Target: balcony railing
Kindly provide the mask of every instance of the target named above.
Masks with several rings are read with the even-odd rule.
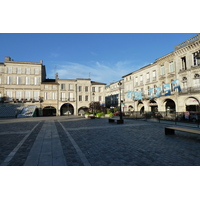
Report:
[[[199,35],[200,37],[200,34],[197,35],[189,39],[184,42],[183,42],[180,44],[175,46],[175,50],[177,50],[181,48],[191,44],[200,39]]]
[[[60,101],[69,102],[67,101],[71,102],[75,102],[75,98],[61,98]]]
[[[189,87],[187,88],[183,88],[180,92],[179,94],[181,95],[182,94],[186,94],[189,93],[187,94],[195,93],[199,93],[200,91],[200,87]]]

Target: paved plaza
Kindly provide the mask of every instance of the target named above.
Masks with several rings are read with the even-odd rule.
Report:
[[[10,119],[0,119],[0,165],[3,166],[200,166],[200,157],[197,152],[200,152],[200,135],[198,135],[177,131],[175,135],[165,135],[164,128],[171,125],[153,122],[125,119],[124,124],[108,123],[108,119],[86,119],[82,117],[68,116],[63,117],[48,117],[32,118]]]

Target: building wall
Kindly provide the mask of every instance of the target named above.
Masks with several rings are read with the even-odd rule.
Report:
[[[57,74],[55,79],[46,79],[46,71],[44,66],[41,60],[39,63],[14,61],[9,57],[5,57],[4,63],[0,63],[0,96],[1,100],[6,103],[13,104],[19,103],[23,106],[36,105],[39,111],[39,115],[41,116],[45,113],[46,114],[50,113],[50,115],[66,115],[70,110],[70,114],[77,115],[81,107],[89,107],[90,101],[98,101],[102,104],[105,104],[105,84],[92,81],[89,79],[59,79]]]
[[[123,76],[124,80],[124,87],[126,111],[131,110],[128,108],[133,108],[132,110],[143,112],[144,111],[151,111],[156,112],[154,111],[174,112],[172,111],[181,112],[185,112],[186,110],[195,111],[200,111],[199,105],[200,101],[200,61],[199,57],[200,49],[200,35],[198,35],[186,41],[181,44],[176,46],[174,52],[168,54],[162,57],[157,59],[155,62],[127,75]],[[135,92],[140,92],[138,91],[142,91],[142,98],[138,100]],[[169,92],[167,89],[166,84],[168,84],[170,90],[170,94],[167,93]],[[176,87],[179,82],[181,91]],[[157,92],[161,89],[160,93]],[[150,95],[150,89],[152,93]]]

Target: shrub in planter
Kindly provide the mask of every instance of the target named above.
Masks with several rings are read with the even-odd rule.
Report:
[[[96,114],[96,117],[99,118],[103,117],[105,114],[102,112],[100,112]]]

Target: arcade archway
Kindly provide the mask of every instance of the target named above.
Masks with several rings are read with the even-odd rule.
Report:
[[[176,112],[176,106],[175,102],[171,99],[166,99],[165,102],[165,108],[167,113],[172,113]]]
[[[60,109],[60,115],[63,116],[73,115],[74,113],[74,109],[73,105],[69,103],[66,103],[62,105]]]
[[[81,115],[86,114],[84,113],[88,112],[88,110],[89,108],[85,106],[81,107],[78,109],[78,114]]]
[[[43,116],[56,116],[56,108],[52,106],[46,106],[48,107],[44,107],[43,110]]]
[[[158,107],[157,102],[153,99],[152,98],[149,102],[149,105],[151,109],[151,112],[158,112]]]
[[[186,107],[186,111],[192,111],[199,112],[200,110],[200,102],[198,101],[199,100],[193,97],[190,97],[186,99],[185,103]]]

